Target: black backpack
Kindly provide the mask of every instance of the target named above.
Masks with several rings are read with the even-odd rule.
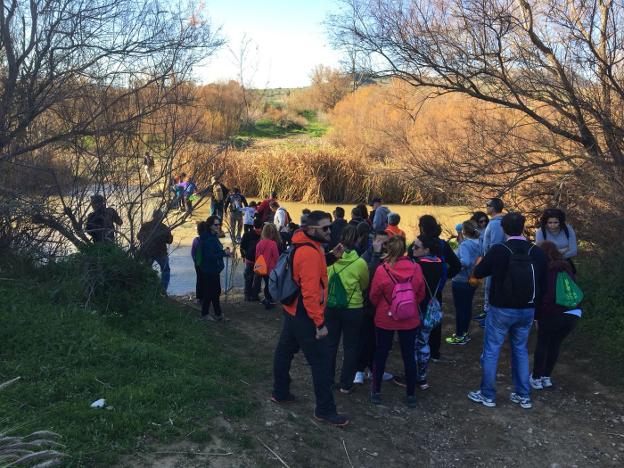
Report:
[[[535,304],[536,298],[538,295],[538,287],[535,261],[530,255],[534,245],[528,243],[524,246],[513,249],[506,243],[502,245],[510,251],[506,274],[503,282],[502,289],[503,294],[511,308],[525,308]]]

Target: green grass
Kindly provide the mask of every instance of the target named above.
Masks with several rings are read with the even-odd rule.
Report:
[[[607,383],[624,384],[624,301],[622,293],[622,288],[624,284],[624,255],[620,251],[608,258],[600,257],[596,254],[585,251],[577,266],[578,272],[578,281],[585,294],[585,298],[582,304],[583,315],[578,324],[574,342],[576,350],[581,358],[591,358],[591,370],[596,372]]]
[[[273,121],[269,119],[261,119],[255,122],[253,126],[241,129],[237,138],[282,138],[294,135],[307,135],[313,137],[322,137],[327,131],[329,127],[325,124],[318,121],[316,115],[313,111],[305,111],[302,115],[307,121],[306,125],[302,126],[292,122],[285,126]]]
[[[73,260],[74,273],[68,272],[64,265],[34,268],[30,265],[3,266],[0,284],[0,344],[0,382],[21,375],[22,380],[0,393],[0,430],[8,429],[18,435],[41,429],[52,430],[63,435],[70,466],[101,466],[113,464],[120,455],[138,450],[146,436],[156,441],[177,440],[194,431],[202,441],[210,431],[211,419],[218,414],[234,418],[244,418],[253,412],[257,404],[240,384],[240,376],[252,377],[260,372],[252,359],[245,362],[231,350],[243,346],[243,338],[228,330],[228,343],[197,321],[197,314],[157,295],[157,279],[145,269],[147,287],[139,280],[140,291],[127,286],[129,293],[122,296],[133,302],[124,306],[105,298],[105,291],[99,291],[87,308],[80,304],[82,273]],[[103,397],[113,409],[91,409],[90,402]],[[117,286],[107,291],[112,295],[119,295]],[[108,310],[103,314],[102,305],[107,304]]]

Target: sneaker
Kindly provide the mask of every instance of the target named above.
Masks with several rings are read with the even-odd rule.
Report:
[[[380,405],[382,402],[380,393],[371,392],[370,396],[370,400],[372,404],[376,405]]]
[[[216,321],[216,318],[211,314],[205,314],[207,315],[203,315],[202,318],[203,321]]]
[[[415,408],[417,405],[417,400],[415,396],[413,395],[406,397],[406,404],[408,408]]]
[[[346,416],[335,413],[328,415],[318,415],[315,413],[314,415],[317,420],[330,424],[337,427],[344,427],[349,424],[349,420]]]
[[[482,312],[482,313],[474,317],[473,316],[473,320],[478,321],[483,321],[485,320],[487,315],[486,312]]]
[[[553,386],[553,385],[552,381],[550,377],[543,377],[542,376],[541,381],[543,388],[549,388]]]
[[[529,381],[530,385],[533,389],[537,390],[541,390],[544,388],[542,380],[542,378],[535,378],[535,380],[531,374]]]
[[[521,408],[526,409],[531,409],[533,406],[532,401],[530,397],[523,397],[516,393],[511,393],[510,396],[510,400],[514,403],[519,404]]]
[[[341,388],[343,387],[339,388],[339,392],[346,395],[354,393],[355,389],[354,387],[346,388]]]
[[[273,403],[280,404],[285,404],[294,403],[296,400],[296,396],[291,393],[290,393],[283,399],[279,399],[273,394],[272,394],[270,399]]]
[[[480,403],[487,407],[491,408],[496,406],[496,404],[494,400],[489,398],[487,398],[483,395],[482,394],[480,390],[476,390],[478,391],[472,391],[467,394],[468,398],[472,401],[478,403]]]
[[[464,345],[468,343],[471,339],[468,333],[465,334],[461,336],[454,334],[450,337],[445,338],[446,343],[450,345]]]
[[[394,376],[392,380],[393,380],[393,383],[400,387],[405,388],[406,386],[406,381],[404,376]]]
[[[363,385],[365,377],[364,372],[356,372],[355,377],[353,383],[356,384]]]
[[[385,371],[382,377],[382,380],[385,381],[389,381],[393,379],[394,378],[393,374],[386,372]]]
[[[424,383],[419,383],[418,385],[421,391],[422,390],[426,390],[430,388],[430,385],[426,382],[422,382]]]

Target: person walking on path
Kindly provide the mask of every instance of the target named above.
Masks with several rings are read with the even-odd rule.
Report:
[[[155,163],[154,159],[149,151],[146,151],[144,157],[143,165],[144,167],[144,171],[146,175],[149,184],[153,183],[152,182],[153,174]]]
[[[263,223],[259,220],[254,221],[253,229],[244,233],[241,239],[240,246],[241,258],[242,256],[245,265],[244,274],[244,300],[250,302],[259,300],[258,295],[255,294],[253,285],[255,276],[254,272],[254,268],[256,257],[256,247],[261,238]]]
[[[210,213],[211,216],[217,216],[222,222],[224,219],[224,208],[225,200],[228,194],[228,189],[214,176],[212,175],[209,189],[211,198]]]
[[[170,228],[163,223],[164,215],[162,211],[158,209],[153,211],[152,220],[144,223],[141,227],[137,235],[140,245],[140,251],[143,258],[151,265],[155,262],[159,265],[161,273],[161,287],[166,294],[170,279],[170,269],[167,245],[173,244],[173,236]]]
[[[577,256],[577,240],[575,232],[571,225],[567,224],[565,213],[559,209],[546,209],[543,213],[540,219],[539,228],[536,233],[536,243],[538,246],[547,241],[554,243],[564,259],[570,263],[573,272],[576,273],[576,269],[571,259]]]
[[[246,198],[242,195],[239,188],[235,187],[230,194],[226,197],[224,207],[225,212],[229,212],[230,233],[232,241],[235,242],[240,243],[241,239],[241,234],[243,227],[243,209],[248,206]]]
[[[571,306],[562,306],[557,304],[557,283],[559,274],[566,274],[574,282],[575,277],[572,267],[564,258],[558,245],[549,241],[545,241],[540,245],[548,260],[547,287],[542,299],[536,309],[536,314],[538,335],[534,355],[534,363],[530,383],[533,389],[539,390],[553,386],[551,376],[557,361],[561,345],[565,338],[573,331],[581,314],[578,304]]]
[[[283,326],[274,355],[274,382],[272,400],[276,403],[287,403],[295,401],[295,397],[290,392],[290,368],[294,355],[301,349],[311,369],[316,401],[315,418],[336,426],[346,426],[350,420],[345,416],[337,413],[332,390],[331,363],[327,336],[328,332],[325,322],[325,309],[327,302],[327,291],[328,281],[325,254],[322,244],[330,241],[330,214],[320,211],[313,211],[308,215],[305,226],[294,234],[293,239],[294,249],[292,273],[294,282],[300,286],[300,294],[291,304],[284,305]]]
[[[364,300],[363,292],[369,287],[369,273],[366,261],[360,257],[354,249],[357,235],[356,228],[352,226],[346,226],[342,232],[340,242],[345,249],[341,257],[328,268],[328,306],[325,317],[328,330],[328,336],[330,352],[332,381],[335,379],[336,359],[341,337],[343,344],[343,360],[339,386],[340,393],[352,393],[355,374],[357,370],[360,333],[362,325]]]
[[[224,269],[224,258],[230,256],[229,248],[224,250],[222,245],[218,237],[221,230],[221,220],[216,216],[210,216],[206,221],[206,231],[201,235],[195,251],[192,250],[191,254],[195,263],[199,268],[201,272],[200,281],[200,286],[202,301],[202,318],[210,320],[221,321],[224,319],[220,306],[221,284],[220,272]],[[211,304],[213,308],[213,315],[209,314]]]
[[[272,308],[274,304],[271,296],[269,292],[269,275],[276,265],[281,251],[281,238],[274,224],[266,223],[262,229],[260,241],[256,244],[254,271],[255,275],[254,280],[252,297],[257,297],[259,293],[262,283],[264,282],[264,298],[262,302],[266,309]]]
[[[406,239],[406,233],[398,227],[401,220],[401,216],[397,213],[390,213],[387,218],[388,222],[388,226],[385,230],[390,237],[397,235],[401,236]]]
[[[334,220],[331,225],[331,239],[329,245],[329,251],[335,247],[340,243],[340,240],[343,229],[348,225],[347,221],[345,219],[345,212],[344,208],[340,207],[336,207],[333,213]]]
[[[448,280],[456,276],[461,269],[461,264],[455,253],[447,241],[441,239],[442,229],[436,218],[431,215],[424,215],[419,218],[419,225],[420,235],[431,238],[435,238],[440,247],[436,252],[432,252],[442,260],[443,272],[443,276],[439,288],[439,298],[440,306],[442,303],[442,292]],[[432,329],[429,338],[429,342],[431,354],[431,360],[436,361],[441,360],[442,325],[441,323]],[[412,256],[411,250],[408,255]]]
[[[255,201],[251,201],[248,206],[247,206],[242,209],[243,213],[243,232],[246,233],[252,231],[254,228],[254,222],[256,213],[256,209],[257,205]]]
[[[491,217],[483,234],[482,247],[482,254],[486,255],[494,245],[505,243],[505,235],[501,224],[503,216],[504,202],[499,198],[491,198],[486,204],[487,215]],[[487,277],[484,283],[484,299],[483,312],[473,319],[477,321],[483,326],[486,315],[489,308],[489,302],[491,282],[491,278]]]
[[[465,345],[471,340],[469,332],[469,328],[472,314],[473,301],[476,287],[470,284],[469,280],[478,259],[481,255],[481,245],[479,241],[479,233],[477,224],[474,221],[470,220],[462,223],[462,228],[463,242],[458,246],[457,255],[461,264],[461,270],[452,280],[452,293],[456,316],[456,332],[451,336],[446,338],[446,343],[450,345]]]
[[[101,243],[106,242],[115,243],[115,225],[120,226],[124,223],[115,209],[106,206],[106,200],[102,195],[96,194],[91,197],[91,205],[93,210],[88,216],[86,222],[86,232],[91,238],[94,243]]]
[[[406,402],[409,408],[416,406],[415,390],[417,375],[417,368],[414,356],[417,330],[420,325],[418,305],[425,297],[425,284],[420,266],[412,262],[405,254],[406,249],[405,240],[398,235],[387,241],[387,255],[383,263],[377,267],[370,289],[370,301],[375,307],[376,347],[374,360],[372,389],[370,398],[373,404],[381,404],[381,386],[387,358],[391,349],[395,332],[398,334],[406,379]]]
[[[496,407],[496,378],[499,354],[507,335],[510,335],[512,374],[515,390],[510,396],[511,401],[526,409],[533,408],[530,393],[529,359],[527,345],[529,334],[534,318],[535,308],[541,301],[542,294],[547,288],[547,260],[543,251],[537,246],[527,241],[523,235],[525,219],[520,213],[508,213],[502,219],[501,224],[507,239],[505,243],[492,246],[483,259],[475,268],[474,276],[478,278],[493,277],[490,292],[490,307],[486,317],[483,350],[481,358],[482,376],[480,389],[468,393],[468,399],[489,407]]]

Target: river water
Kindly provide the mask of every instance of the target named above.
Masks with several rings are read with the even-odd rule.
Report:
[[[192,220],[174,231],[174,244],[170,251],[171,280],[168,291],[169,295],[186,295],[195,292],[195,272],[189,249],[196,234],[196,222],[207,218],[209,214],[209,207],[205,206],[193,213]],[[391,205],[387,205],[391,211],[398,213],[401,217],[400,227],[405,231],[409,240],[413,239],[417,233],[418,218],[425,214],[430,214],[436,217],[445,232],[444,237],[448,237],[455,231],[454,226],[470,217],[470,210],[464,206]],[[338,206],[344,207],[346,212],[346,218],[350,219],[351,204],[315,204],[295,202],[283,202],[280,204],[288,210],[294,222],[298,223],[302,210],[306,208],[331,212]],[[239,261],[227,261],[227,287],[241,288],[243,284],[243,264]],[[226,247],[232,247],[231,240],[227,237],[221,240]],[[222,286],[225,290],[226,282],[226,270],[222,274]]]

